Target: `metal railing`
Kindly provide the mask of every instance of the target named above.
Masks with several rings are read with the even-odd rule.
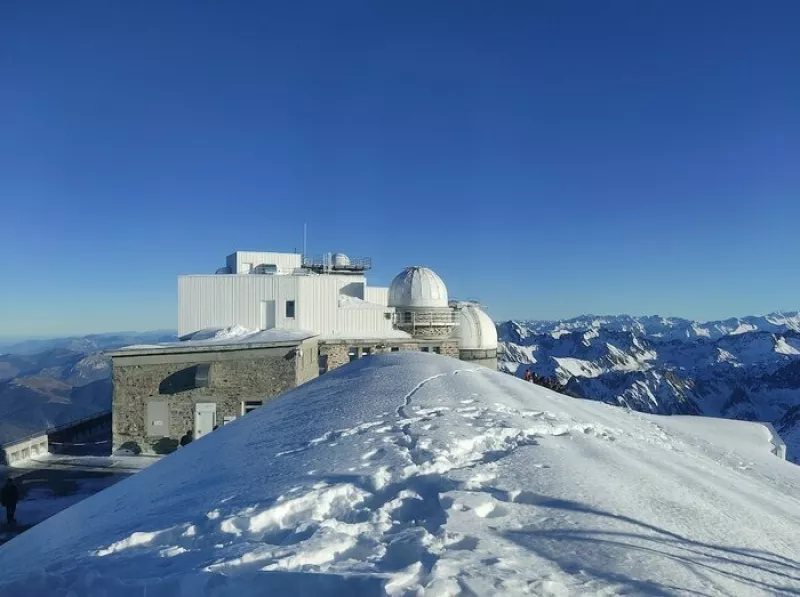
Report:
[[[372,260],[368,257],[361,257],[342,259],[336,259],[332,254],[325,254],[320,256],[307,256],[302,258],[302,267],[308,269],[319,272],[358,272],[371,269],[372,265]]]
[[[456,325],[457,321],[458,313],[450,309],[438,311],[404,311],[396,312],[395,317],[395,324],[399,326],[411,326],[415,327],[432,326]]]
[[[108,410],[99,412],[74,421],[56,426],[46,428],[37,432],[31,433],[25,436],[1,443],[0,444],[0,449],[20,443],[44,435],[51,435],[90,421],[104,417],[112,414],[112,410]]]

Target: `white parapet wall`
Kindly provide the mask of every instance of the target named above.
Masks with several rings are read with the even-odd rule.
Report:
[[[0,455],[4,464],[9,466],[13,466],[37,456],[41,456],[47,454],[49,450],[48,437],[45,433],[40,435],[31,437],[12,443],[4,444],[0,450]]]
[[[780,458],[784,460],[788,459],[787,452],[787,447],[784,441],[783,441],[771,423],[763,423],[768,430],[771,436],[771,443],[772,445],[771,452]]]

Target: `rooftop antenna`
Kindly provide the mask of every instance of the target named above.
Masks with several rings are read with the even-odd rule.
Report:
[[[303,251],[302,258],[304,262],[306,256],[307,234],[307,224],[308,223],[304,222],[303,229]]]

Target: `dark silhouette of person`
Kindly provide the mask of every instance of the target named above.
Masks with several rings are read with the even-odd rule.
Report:
[[[180,438],[180,447],[184,447],[190,443],[193,439],[192,434],[192,430],[187,430],[186,434]]]
[[[16,522],[15,517],[15,513],[18,501],[19,501],[19,492],[17,487],[12,478],[9,477],[3,487],[0,497],[0,501],[6,510],[6,514],[7,524],[12,524]]]

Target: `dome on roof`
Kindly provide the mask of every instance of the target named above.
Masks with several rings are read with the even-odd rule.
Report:
[[[351,264],[350,258],[346,254],[342,253],[334,253],[332,256],[332,263],[334,267],[345,267]]]
[[[491,318],[476,303],[459,303],[459,324],[453,336],[459,340],[459,349],[496,349],[498,342],[496,327]]]
[[[392,280],[389,290],[388,306],[393,307],[424,308],[448,308],[448,296],[446,286],[440,277],[428,267],[413,266],[405,269]]]

